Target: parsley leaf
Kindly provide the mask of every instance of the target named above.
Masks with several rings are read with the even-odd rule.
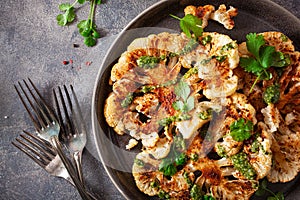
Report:
[[[265,43],[264,39],[262,35],[258,35],[255,33],[248,33],[250,34],[246,35],[247,42],[246,43],[248,51],[252,53],[256,58],[259,58],[260,52],[259,54],[260,49]]]
[[[162,173],[166,176],[173,176],[177,171],[176,167],[173,162],[173,159],[168,158],[164,158],[166,159],[163,159],[161,163],[159,165],[159,171],[164,172]]]
[[[231,123],[230,128],[230,134],[235,141],[241,142],[250,138],[252,134],[251,135],[253,128],[253,123],[250,121],[249,120],[245,121],[245,119],[241,118],[240,119],[235,121]]]
[[[62,14],[57,15],[57,17],[56,17],[58,25],[63,26],[67,25],[67,23],[73,22],[76,16],[75,14],[73,5],[72,5],[68,3],[64,3],[59,5],[59,9],[62,11],[64,11],[64,13]]]
[[[192,32],[196,38],[201,37],[203,32],[202,25],[202,20],[199,18],[191,14],[188,14],[186,15],[182,18],[180,18],[171,14],[170,15],[170,16],[176,19],[180,20],[180,27],[184,33],[185,33],[188,38],[192,38]]]
[[[194,98],[193,96],[189,96],[191,91],[189,86],[186,82],[182,81],[180,81],[175,87],[174,91],[178,99],[179,100],[175,101],[172,105],[175,110],[178,110],[185,113],[186,112],[188,112],[194,108]],[[181,99],[183,100],[180,100]]]
[[[175,91],[174,91],[177,96],[181,98],[185,101],[186,101],[190,93],[190,89],[189,85],[185,82],[183,81],[179,81],[179,82],[175,87]]]
[[[286,55],[281,52],[277,52],[274,46],[270,46],[265,44],[265,41],[263,36],[262,35],[258,35],[255,33],[250,33],[246,36],[247,40],[246,43],[248,51],[252,54],[252,57],[241,57],[240,60],[240,65],[246,70],[244,71],[250,72],[256,75],[257,77],[255,81],[250,90],[250,94],[257,81],[260,80],[268,80],[272,78],[272,74],[266,70],[271,67],[282,67],[287,66],[290,64],[290,60],[288,55]]]

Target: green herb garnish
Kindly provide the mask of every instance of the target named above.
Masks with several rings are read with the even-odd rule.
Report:
[[[243,176],[249,180],[253,180],[256,176],[256,172],[252,167],[248,160],[247,156],[244,152],[240,152],[230,157],[233,163],[235,169],[237,169]]]
[[[132,92],[129,92],[125,98],[121,103],[121,106],[124,108],[129,106],[132,102],[134,98],[134,96]]]
[[[246,57],[248,58],[242,57],[240,59],[240,65],[246,70],[244,71],[250,72],[257,76],[256,80],[255,81],[250,90],[250,94],[257,81],[260,80],[268,80],[272,78],[272,74],[268,71],[267,72],[268,68],[273,67],[282,67],[287,66],[290,64],[290,60],[288,55],[284,54],[281,52],[277,52],[274,46],[271,46],[265,45],[265,41],[262,35],[258,35],[255,33],[249,33],[246,37],[247,39],[246,43],[248,51],[252,54],[252,57]]]
[[[157,65],[160,61],[161,59],[160,57],[148,56],[141,56],[137,61],[138,66],[143,68],[146,69],[152,69],[157,66]]]
[[[192,200],[202,200],[203,198],[203,193],[201,189],[198,185],[194,184],[191,189],[190,191],[190,195]]]
[[[135,158],[134,161],[135,164],[141,167],[145,166],[144,165],[144,162],[142,160]]]
[[[209,35],[208,35],[202,38],[202,43],[205,47],[205,45],[210,43],[212,41],[212,37]]]
[[[78,23],[77,26],[79,30],[79,32],[84,38],[84,42],[86,45],[87,46],[94,46],[96,43],[96,39],[100,37],[100,35],[97,31],[96,28],[97,28],[94,22],[94,13],[96,5],[97,4],[101,4],[101,0],[91,0],[90,3],[90,10],[89,15],[87,20],[83,20]]]
[[[158,194],[158,197],[161,199],[169,199],[170,197],[170,195],[166,192],[162,190],[160,190]]]
[[[178,99],[178,100],[173,103],[172,105],[175,110],[178,110],[184,113],[187,112],[188,112],[193,109],[194,109],[194,98],[193,96],[189,96],[191,91],[189,86],[186,82],[182,81],[180,81],[175,87],[175,91],[174,91]]]
[[[198,117],[203,120],[205,120],[209,119],[212,115],[212,109],[210,108],[204,111],[199,113]]]
[[[192,76],[193,75],[198,73],[198,68],[196,67],[192,67],[194,68],[190,68],[183,76],[183,78],[187,79],[188,78]]]
[[[97,4],[101,4],[101,0],[89,0],[90,2],[90,9],[88,18],[89,19],[80,21],[77,25],[79,32],[84,38],[84,44],[89,47],[94,46],[96,43],[96,38],[97,40],[100,36],[96,29],[96,25],[94,23],[94,13],[96,5]],[[72,22],[73,22],[76,17],[75,10],[74,12],[74,7],[77,3],[82,4],[83,4],[87,1],[85,0],[76,0],[73,4],[65,3],[59,5],[59,9],[65,13],[57,15],[56,20],[57,18],[57,23],[61,26],[65,26]]]
[[[74,6],[78,3],[82,4],[86,1],[84,0],[76,0],[73,4],[67,3],[63,3],[59,5],[59,10],[65,13],[61,14],[60,14],[56,17],[58,25],[63,26],[67,25],[69,23],[73,22],[76,16],[74,9]]]
[[[279,100],[280,96],[280,88],[279,84],[275,84],[275,85],[270,86],[265,89],[267,90],[263,93],[263,97],[264,101],[268,104],[271,103],[275,103]]]
[[[164,172],[162,173],[166,176],[173,176],[177,171],[175,164],[176,163],[174,163],[172,158],[165,158],[161,160],[163,161],[159,164],[159,171]]]
[[[250,120],[246,120],[242,118],[239,118],[241,119],[235,121],[231,123],[230,128],[230,134],[235,141],[241,142],[250,138],[252,134],[253,128],[253,124]]]
[[[179,55],[184,55],[190,52],[196,48],[197,48],[197,47],[199,44],[197,40],[192,38],[191,38],[181,51],[180,51]]]
[[[266,199],[269,200],[283,200],[285,199],[283,193],[281,192],[275,193],[269,189],[268,189],[267,185],[267,181],[265,178],[259,185],[258,190],[254,193],[258,196],[262,196],[265,195],[266,192],[268,192],[273,196],[270,196]]]
[[[193,153],[190,155],[190,159],[195,162],[197,161],[199,157],[198,154],[194,153]]]
[[[202,20],[199,18],[195,16],[190,14],[186,15],[182,18],[180,18],[171,14],[170,15],[170,16],[176,19],[180,20],[180,27],[184,33],[185,33],[188,38],[192,38],[192,33],[194,34],[195,38],[201,37],[203,32],[202,25]]]

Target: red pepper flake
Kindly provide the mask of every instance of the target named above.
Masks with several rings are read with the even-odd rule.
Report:
[[[89,66],[93,63],[89,61],[88,61],[84,64],[86,64],[86,66]]]
[[[73,60],[71,58],[69,61],[70,64],[73,64]]]
[[[62,64],[65,65],[69,64],[69,61],[64,60],[63,62],[62,60]]]

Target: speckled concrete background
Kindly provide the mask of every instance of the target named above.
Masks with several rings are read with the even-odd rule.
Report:
[[[1,0],[0,6],[0,98],[0,199],[16,199],[20,200],[31,199],[81,199],[74,188],[68,184],[65,180],[51,177],[37,165],[10,144],[12,140],[21,133],[22,129],[33,130],[32,125],[12,86],[18,81],[27,77],[31,77],[38,87],[43,89],[42,94],[47,95],[53,86],[73,83],[81,100],[86,106],[90,101],[93,87],[100,63],[114,35],[121,31],[126,24],[142,11],[159,0],[149,0],[145,1],[135,0],[103,0],[103,5],[98,7],[95,18],[102,37],[95,48],[88,48],[82,45],[82,38],[77,32],[76,24],[64,28],[57,26],[55,18],[59,11],[57,7],[60,3],[69,1],[59,0],[55,1],[45,0],[25,0],[21,1],[11,0]],[[99,199],[123,199],[106,174],[101,163],[91,155],[94,151],[93,145],[89,139],[88,148],[84,153],[83,168],[88,188],[95,193]],[[300,19],[300,0],[272,0],[291,12]],[[78,10],[78,19],[84,19],[88,14],[89,7],[86,5]],[[300,199],[300,193],[299,189],[286,199],[293,200]],[[61,61],[73,59],[73,64],[63,65]],[[87,105],[85,117],[89,118],[88,113],[89,105]],[[72,47],[74,43],[80,44],[79,48]],[[88,66],[86,62],[93,62]]]

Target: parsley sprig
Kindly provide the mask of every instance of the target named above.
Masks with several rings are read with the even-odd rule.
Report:
[[[246,70],[244,71],[250,72],[257,76],[255,81],[250,90],[250,94],[258,80],[268,80],[272,78],[272,74],[267,70],[271,67],[280,67],[289,66],[290,62],[289,56],[285,54],[276,50],[274,46],[270,46],[265,44],[264,36],[254,33],[250,33],[246,35],[247,40],[246,43],[248,51],[253,55],[250,57],[240,57],[240,65]]]
[[[67,3],[63,3],[59,5],[59,9],[65,13],[61,14],[60,14],[56,17],[58,25],[63,26],[65,26],[74,21],[76,17],[75,10],[74,6],[78,3],[83,5],[86,1],[90,1],[90,8],[88,18],[89,19],[80,21],[77,25],[79,32],[84,38],[84,44],[89,47],[96,45],[96,41],[100,36],[96,29],[97,28],[94,22],[94,15],[96,4],[101,4],[101,0],[76,0],[73,4]]]
[[[267,187],[267,181],[265,178],[259,185],[258,189],[255,194],[258,196],[262,196],[265,195],[266,192],[270,193],[273,196],[270,196],[266,199],[269,200],[283,200],[285,199],[283,193],[281,192],[275,193]]]
[[[202,24],[202,20],[199,18],[191,14],[188,14],[186,15],[182,18],[180,18],[174,15],[170,14],[170,16],[174,18],[179,20],[180,22],[180,27],[184,33],[185,33],[188,38],[192,38],[192,33],[194,34],[195,38],[202,36],[203,31]]]

